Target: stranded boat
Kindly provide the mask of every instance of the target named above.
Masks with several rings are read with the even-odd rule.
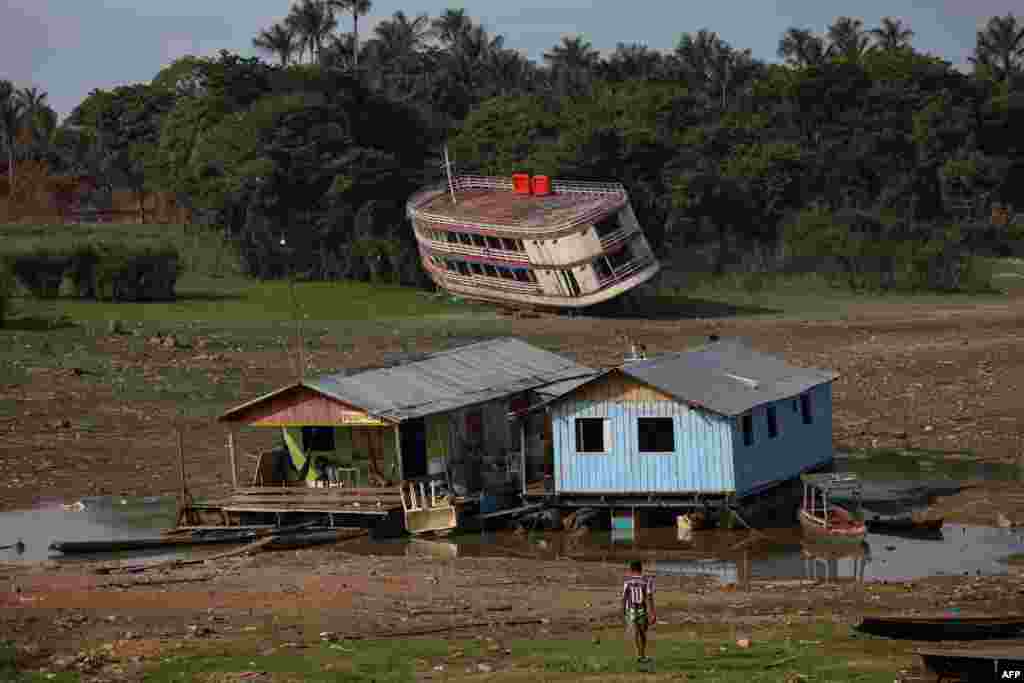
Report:
[[[804,532],[810,538],[820,541],[833,541],[862,543],[866,535],[866,527],[863,521],[859,519],[850,511],[834,502],[837,498],[852,499],[859,506],[861,491],[861,485],[856,475],[823,473],[825,474],[806,474],[801,476],[804,486],[803,502],[799,514],[799,519]]]
[[[536,308],[581,308],[612,299],[651,279],[661,269],[633,212],[625,189],[620,183],[552,180],[545,176],[514,174],[511,178],[464,175],[450,176],[446,185],[425,189],[409,198],[406,211],[412,222],[423,266],[437,286],[464,298]]]

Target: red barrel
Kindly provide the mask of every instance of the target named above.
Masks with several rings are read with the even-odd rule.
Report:
[[[529,174],[523,173],[517,173],[512,175],[514,192],[517,194],[530,194],[531,190],[531,179]]]
[[[547,195],[551,193],[550,177],[543,175],[539,175],[532,178],[532,188],[533,194],[540,196]]]

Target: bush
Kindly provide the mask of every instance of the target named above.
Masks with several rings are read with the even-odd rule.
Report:
[[[182,270],[177,247],[156,242],[125,244],[108,240],[77,241],[64,245],[58,249],[42,247],[23,248],[10,256],[11,267],[19,282],[36,297],[56,297],[66,274],[71,281],[77,297],[116,301],[166,301],[175,299],[175,287]]]
[[[11,258],[11,268],[18,281],[35,296],[41,298],[55,298],[59,295],[60,287],[71,260],[68,254],[42,247],[15,253]]]
[[[5,260],[0,259],[0,327],[2,327],[5,320],[11,312],[11,302],[14,286],[14,279],[9,266]]]

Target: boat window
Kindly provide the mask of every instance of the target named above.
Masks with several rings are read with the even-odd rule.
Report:
[[[605,453],[605,426],[606,420],[602,418],[575,418],[576,453]]]
[[[610,278],[614,274],[608,261],[604,256],[600,256],[592,262],[593,267],[597,275],[599,280]]]
[[[456,263],[452,261],[446,261],[446,266],[449,271],[456,271],[457,269]]]
[[[498,273],[495,266],[489,264],[485,264],[484,267],[486,275],[492,277],[498,277]]]
[[[613,253],[608,254],[607,258],[611,267],[616,270],[628,264],[632,259],[632,252],[630,246],[627,244],[620,249]]]
[[[792,411],[794,414],[798,412],[798,400],[796,399],[791,400]]]
[[[618,230],[620,226],[616,214],[610,215],[593,224],[595,231],[599,238],[604,237]]]
[[[805,393],[800,396],[801,411],[803,424],[811,424],[813,420],[811,401],[810,394]]]
[[[473,274],[480,275],[484,275],[484,271],[482,266],[478,263],[472,262],[474,263],[470,263],[471,271],[472,269]]]
[[[459,233],[459,241],[463,244],[469,246],[473,246],[472,236],[466,233]]]
[[[450,243],[458,243],[460,240],[460,233],[450,232],[447,235],[447,241]]]
[[[567,290],[570,296],[580,296],[581,292],[580,286],[571,270],[560,271]]]
[[[466,262],[459,261],[457,264],[458,271],[461,275],[468,276],[472,273]]]
[[[515,276],[511,270],[507,268],[498,268],[500,276],[504,279],[514,279]]]
[[[776,408],[775,406],[768,406],[766,412],[768,432],[769,438],[774,438],[778,436],[778,422]]]
[[[743,442],[745,446],[752,446],[754,439],[752,414],[746,414],[741,416],[741,427],[743,434]]]
[[[501,241],[505,250],[514,251],[518,251],[520,250],[517,244],[518,240],[503,238]]]
[[[486,242],[483,236],[474,233],[471,237],[473,245],[479,247],[486,247]]]
[[[517,269],[513,271],[516,280],[523,282],[530,282],[529,272],[524,269]]]
[[[674,440],[674,418],[659,417],[657,418],[638,418],[638,445],[640,453],[669,453],[675,451]]]
[[[501,239],[489,236],[486,237],[487,247],[494,249],[502,249]]]

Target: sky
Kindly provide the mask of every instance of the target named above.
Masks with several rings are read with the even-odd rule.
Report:
[[[992,17],[1013,11],[1024,20],[1021,0],[716,0],[712,2],[680,2],[676,0],[476,0],[470,4],[422,0],[374,0],[371,13],[360,20],[360,38],[367,36],[375,24],[400,9],[410,17],[424,12],[433,18],[449,7],[461,7],[493,33],[505,35],[505,44],[536,60],[566,35],[581,35],[602,53],[613,50],[618,42],[639,42],[655,49],[672,50],[682,34],[708,27],[734,47],[751,49],[755,57],[773,63],[780,35],[791,25],[822,33],[837,16],[848,15],[863,19],[869,29],[883,16],[899,17],[915,31],[914,46],[963,67],[975,46],[976,31]],[[256,54],[251,45],[252,37],[287,15],[291,0],[2,0],[0,7],[0,79],[12,80],[18,87],[37,87],[48,93],[48,102],[63,118],[93,89],[150,81],[160,69],[183,55],[211,56],[224,49],[246,55]],[[351,17],[344,17],[342,29],[351,30]]]

